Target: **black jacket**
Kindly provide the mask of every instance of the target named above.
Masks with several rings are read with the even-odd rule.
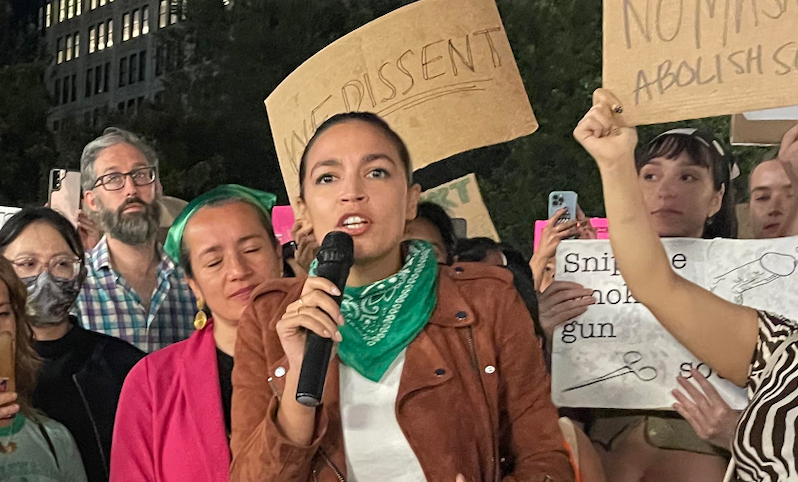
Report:
[[[44,361],[33,399],[34,407],[44,412],[51,418],[63,424],[73,435],[83,460],[89,482],[109,481],[111,444],[116,408],[124,380],[128,372],[146,354],[125,341],[82,328],[74,321],[70,331],[59,340],[35,342],[34,347]]]

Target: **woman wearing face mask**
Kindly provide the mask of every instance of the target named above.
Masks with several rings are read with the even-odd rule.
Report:
[[[415,240],[404,243],[407,222],[415,218],[420,188],[413,184],[410,159],[404,142],[380,117],[366,112],[335,115],[322,124],[309,142],[300,162],[300,199],[297,206],[319,240],[335,229],[350,234],[354,241],[354,262],[346,282],[342,309],[330,297],[339,294],[333,283],[321,278],[272,281],[259,289],[242,321],[236,350],[231,479],[236,480],[301,481],[499,481],[531,480],[572,481],[574,476],[550,397],[549,381],[527,308],[515,290],[510,273],[495,267],[472,264],[450,267],[438,265],[431,244]],[[323,404],[314,409],[297,403],[296,394],[307,329],[338,343],[327,374]]]
[[[227,482],[230,460],[229,448],[233,358],[238,324],[253,291],[263,282],[281,276],[282,250],[273,233],[270,216],[276,197],[271,194],[235,185],[222,185],[192,201],[177,218],[169,232],[164,251],[184,268],[190,286],[200,305],[195,324],[196,330],[190,338],[149,355],[132,370],[125,383],[120,400],[114,436],[111,480],[151,482],[169,481],[206,482]],[[209,320],[203,311],[205,306],[214,316]]]
[[[0,480],[31,481],[59,481],[82,482],[87,480],[80,454],[70,433],[63,425],[42,415],[30,403],[31,395],[36,384],[36,373],[40,363],[31,345],[32,337],[26,307],[26,288],[16,275],[10,262],[0,255]]]
[[[0,229],[0,253],[11,262],[16,273],[28,288],[28,308],[35,340],[33,346],[43,362],[33,400],[35,407],[66,426],[73,435],[80,451],[89,481],[107,481],[109,476],[111,443],[116,406],[125,376],[144,354],[130,344],[112,337],[83,329],[69,313],[85,277],[82,246],[79,234],[68,220],[49,208],[33,208],[20,210]]]

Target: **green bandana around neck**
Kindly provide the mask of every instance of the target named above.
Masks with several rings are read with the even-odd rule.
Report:
[[[437,261],[431,244],[424,241],[413,240],[406,242],[407,252],[404,266],[395,274],[386,279],[361,287],[345,287],[341,309],[346,322],[340,329],[343,340],[338,347],[338,355],[341,361],[350,366],[363,376],[375,382],[379,381],[399,354],[412,342],[428,323],[437,302]],[[310,269],[310,275],[315,276],[317,264],[315,260]]]

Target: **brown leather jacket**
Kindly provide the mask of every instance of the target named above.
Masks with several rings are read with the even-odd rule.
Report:
[[[550,383],[529,313],[512,284],[511,274],[501,268],[465,263],[439,270],[438,303],[427,326],[408,347],[396,404],[397,420],[429,481],[453,482],[460,472],[471,482],[494,481],[567,482],[575,479],[558,425],[557,412],[550,399]],[[340,482],[346,480],[346,460],[340,415],[338,358],[331,360],[322,405],[317,411],[316,429],[310,446],[299,446],[287,440],[275,422],[284,383],[286,359],[274,327],[289,303],[298,298],[305,279],[279,279],[260,286],[239,325],[233,379],[231,481],[321,481]]]

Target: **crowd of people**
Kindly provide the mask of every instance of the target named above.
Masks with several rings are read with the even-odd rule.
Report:
[[[330,117],[314,132],[301,157],[293,243],[280,245],[270,222],[276,196],[238,185],[222,185],[167,213],[155,151],[135,134],[111,127],[85,147],[80,162],[84,209],[77,227],[48,207],[22,209],[0,228],[0,334],[10,334],[11,376],[0,375],[0,480],[105,481],[547,481],[551,482],[782,481],[798,479],[795,450],[797,322],[725,301],[673,273],[658,238],[735,238],[737,229],[732,181],[740,172],[715,135],[693,129],[670,130],[638,148],[636,132],[619,121],[621,107],[608,91],[601,91],[573,134],[595,160],[601,172],[612,247],[625,280],[637,298],[677,340],[726,379],[748,390],[750,403],[743,412],[733,410],[699,371],[673,381],[673,411],[573,409],[553,405],[550,384],[552,340],[555,329],[587,312],[595,302],[591,287],[555,279],[557,246],[565,239],[596,239],[596,231],[580,208],[569,222],[558,222],[566,210],[556,211],[543,230],[531,260],[510,245],[487,238],[459,238],[445,208],[421,199],[407,145],[381,117],[356,111]],[[780,149],[759,163],[749,177],[749,219],[757,239],[798,236],[798,203],[791,188],[798,183],[798,126],[786,134]],[[335,341],[322,402],[315,408],[297,402],[299,376],[309,332]],[[354,239],[354,262],[343,289],[315,274],[318,243],[331,231],[345,231]]]

